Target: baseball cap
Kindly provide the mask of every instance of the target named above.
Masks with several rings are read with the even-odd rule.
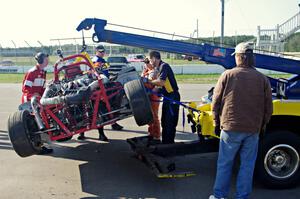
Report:
[[[105,49],[103,45],[99,45],[96,47],[96,51],[103,52],[105,51]]]
[[[237,53],[241,53],[243,54],[248,53],[252,53],[253,51],[253,43],[247,42],[241,42],[243,43],[239,43],[235,48],[234,54],[233,52],[231,55],[231,56],[235,55]]]

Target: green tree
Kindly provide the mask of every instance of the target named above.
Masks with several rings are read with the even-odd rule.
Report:
[[[293,34],[287,41],[285,45],[285,51],[288,52],[300,52],[300,32]]]

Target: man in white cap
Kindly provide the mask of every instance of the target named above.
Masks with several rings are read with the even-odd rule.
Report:
[[[214,90],[212,106],[213,115],[216,128],[221,130],[220,139],[216,178],[214,186],[214,194],[209,197],[209,199],[227,198],[229,193],[233,165],[236,155],[239,154],[240,158],[240,166],[237,177],[235,198],[240,199],[245,199],[249,198],[252,188],[252,183],[253,175],[257,154],[259,137],[259,133],[263,131],[272,114],[272,94],[270,84],[268,79],[254,68],[254,55],[250,43],[241,43],[236,46],[235,51],[232,55],[235,55],[236,67],[230,70],[225,71],[220,77]]]

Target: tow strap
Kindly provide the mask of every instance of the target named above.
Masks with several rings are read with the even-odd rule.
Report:
[[[164,99],[162,100],[151,100],[155,102],[159,102],[170,101],[171,103],[172,104],[176,104],[181,106],[194,112],[200,112],[200,111],[185,104],[187,104],[190,102],[181,102],[165,96],[165,95],[158,93],[152,90],[147,88],[148,89],[146,89],[148,93],[155,95],[159,97],[161,97]]]
[[[186,104],[190,103],[188,102],[183,102],[175,100],[171,98],[167,97],[160,93],[154,91],[150,89],[146,88],[146,91],[149,93],[163,98],[163,100],[152,100],[150,101],[157,102],[164,102],[169,101],[171,106],[171,104],[176,104],[183,107],[182,110],[182,123],[183,131],[184,133],[185,124],[185,120],[186,118],[185,113],[185,109],[192,110],[190,111],[196,112],[200,112],[200,111],[187,105]],[[175,115],[174,114],[171,108],[170,109],[171,115]]]

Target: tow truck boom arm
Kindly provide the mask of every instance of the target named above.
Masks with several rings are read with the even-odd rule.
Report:
[[[81,22],[77,28],[77,31],[86,30],[90,29],[94,25],[93,42],[105,42],[151,49],[164,51],[168,52],[184,54],[196,56],[205,61],[211,63],[222,65],[224,68],[229,69],[235,66],[235,62],[234,57],[230,55],[234,52],[234,48],[227,48],[213,45],[205,43],[199,44],[194,44],[186,42],[158,38],[147,36],[128,33],[109,30],[106,30],[105,27],[107,25],[107,21],[105,20],[94,18],[87,18]],[[294,74],[300,74],[300,60],[289,59],[281,57],[273,56],[262,54],[256,54],[256,67],[259,68],[276,71]]]

